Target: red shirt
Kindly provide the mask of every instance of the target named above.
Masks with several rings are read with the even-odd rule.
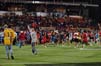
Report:
[[[39,40],[40,36],[40,33],[37,33],[37,37]]]
[[[43,44],[46,43],[46,39],[47,41],[46,36],[43,36],[41,41]]]
[[[49,31],[48,36],[51,37],[51,32],[50,33]]]
[[[88,42],[88,38],[87,40],[88,36],[87,33],[83,33],[82,36],[83,42]]]
[[[92,37],[95,36],[91,33],[87,34],[90,36],[88,37]]]
[[[101,38],[101,32],[100,30],[99,35]]]
[[[34,28],[38,26],[37,25],[36,23],[32,23],[32,27]]]
[[[46,36],[43,36],[44,43],[45,42],[46,42],[47,39]]]
[[[19,40],[25,40],[26,39],[25,34],[26,33],[20,33],[19,36]]]

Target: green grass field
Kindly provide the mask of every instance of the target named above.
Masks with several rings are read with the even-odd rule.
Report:
[[[15,60],[8,60],[6,57],[5,51],[5,47],[1,45],[0,46],[0,66],[36,66],[33,64],[38,64],[40,65],[38,66],[43,66],[39,64],[59,64],[61,65],[61,66],[67,66],[66,64],[72,64],[68,66],[80,66],[78,64],[82,63],[86,64],[84,63],[90,63],[90,64],[94,63],[98,63],[97,66],[100,66],[101,58],[101,47],[96,46],[90,47],[85,47],[84,50],[80,50],[80,48],[74,48],[73,46],[71,47],[66,46],[64,47],[60,45],[56,47],[54,47],[53,45],[49,45],[47,48],[45,48],[41,45],[36,46],[37,50],[38,50],[38,54],[36,55],[32,54],[31,50],[31,46],[30,45],[24,46],[20,49],[18,46],[13,46],[14,56],[15,56]],[[65,64],[63,65],[62,65],[61,64]],[[31,65],[28,65],[29,64]]]

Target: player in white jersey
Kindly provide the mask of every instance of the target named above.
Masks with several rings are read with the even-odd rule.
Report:
[[[32,52],[33,54],[37,54],[37,49],[36,51],[35,45],[37,41],[37,33],[34,28],[30,29],[29,25],[28,28],[30,30],[31,38]]]

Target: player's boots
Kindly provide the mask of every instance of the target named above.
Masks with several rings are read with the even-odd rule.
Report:
[[[33,54],[37,55],[37,52],[35,48],[33,48],[32,51]]]
[[[11,59],[14,60],[14,56],[11,56]]]

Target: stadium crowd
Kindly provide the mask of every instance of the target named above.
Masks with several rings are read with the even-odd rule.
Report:
[[[40,17],[32,16],[30,15],[32,14],[18,15],[17,15],[13,13],[10,14],[5,14],[0,16],[0,20],[1,22],[0,27],[1,25],[0,34],[0,41],[2,44],[3,40],[3,30],[5,27],[5,25],[12,25],[14,30],[16,31],[16,37],[14,41],[14,44],[19,43],[20,43],[20,49],[23,44],[30,44],[31,40],[30,31],[28,29],[28,24],[32,29],[33,27],[36,31],[37,35],[37,43],[39,44],[43,44],[46,48],[47,44],[47,43],[51,43],[55,45],[61,44],[63,45],[67,43],[68,45],[69,43],[68,47],[69,46],[74,42],[75,47],[78,47],[78,44],[81,43],[83,48],[84,46],[84,44],[89,45],[93,45],[95,41],[99,45],[100,45],[101,39],[101,31],[99,30],[94,30],[97,29],[93,26],[90,20],[87,21],[82,19],[83,20],[72,19],[67,16],[59,17],[48,16],[46,17],[38,16]],[[52,30],[46,29],[48,30],[42,30],[41,27],[54,27],[54,29]],[[83,28],[91,28],[93,29],[92,30],[86,29],[81,29]],[[91,27],[93,27],[95,28],[93,28]],[[98,26],[97,27],[98,29]]]
[[[4,26],[5,24],[9,24],[15,27],[20,27],[22,29],[26,29],[26,28],[28,24],[31,25],[29,24],[33,24],[33,27],[52,27],[50,26],[55,27],[59,28],[58,29],[62,28],[66,28],[66,30],[68,26],[69,27],[73,26],[74,28],[78,27],[83,28],[90,28],[98,25],[93,24],[92,21],[93,20],[89,20],[82,18],[70,18],[69,16],[65,15],[61,16],[63,17],[57,16],[52,15],[54,16],[47,15],[49,16],[43,16],[45,17],[41,16],[33,16],[30,14],[16,15],[18,14],[13,13],[7,14],[9,13],[4,13],[6,14],[0,15],[0,22],[1,22],[0,26]]]

